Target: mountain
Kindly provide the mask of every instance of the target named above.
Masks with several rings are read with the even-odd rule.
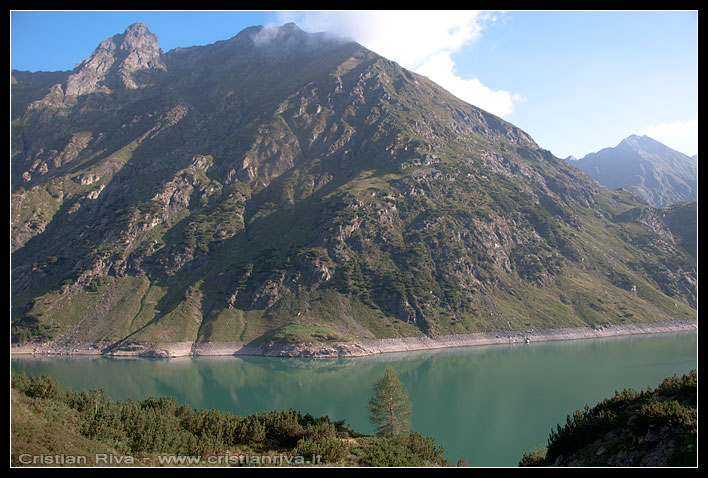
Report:
[[[589,154],[580,159],[568,158],[571,163],[586,173],[600,184],[610,189],[624,188],[636,192],[651,205],[657,207],[667,206],[678,202],[697,201],[697,160],[670,148],[647,136],[630,135],[613,148],[606,148],[594,153]]]
[[[249,27],[230,39],[211,44],[162,52],[146,25],[137,24],[105,41],[72,71],[51,73],[11,72],[11,243],[12,332],[14,341],[90,342],[113,352],[149,342],[319,341],[327,343],[386,338],[613,324],[696,317],[697,261],[660,215],[629,191],[609,191],[546,150],[514,125],[456,98],[426,78],[409,71],[354,42],[324,34],[305,33],[292,23],[277,28]]]

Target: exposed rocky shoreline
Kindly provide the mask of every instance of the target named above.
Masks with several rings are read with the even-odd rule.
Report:
[[[193,356],[213,356],[246,355],[281,357],[318,358],[359,357],[379,354],[445,348],[500,344],[574,340],[630,335],[697,331],[697,320],[686,320],[619,325],[604,327],[585,327],[557,329],[512,331],[443,336],[432,338],[428,336],[384,339],[367,339],[335,343],[280,343],[256,341],[248,342],[221,342],[199,343],[188,342],[168,343],[143,343],[117,344],[109,342],[85,343],[70,341],[57,341],[40,344],[36,343],[11,346],[11,355],[99,355],[121,357],[148,357],[163,358]]]

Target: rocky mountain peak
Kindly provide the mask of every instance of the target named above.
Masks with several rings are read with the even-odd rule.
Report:
[[[126,29],[124,33],[118,37],[122,37],[120,47],[122,50],[126,50],[130,52],[142,52],[151,54],[153,56],[159,55],[160,51],[158,44],[158,40],[157,36],[150,32],[147,26],[141,22],[137,22]]]
[[[672,162],[678,161],[683,162],[690,159],[687,155],[675,150],[656,140],[646,135],[641,136],[633,134],[623,140],[620,144],[629,147],[644,157],[654,157],[661,156],[664,161],[666,161],[665,157],[670,157]]]
[[[315,33],[302,31],[295,23],[287,23],[281,26],[262,26],[244,30],[254,44],[264,55],[274,57],[283,57],[290,56],[294,53],[306,53],[315,50],[321,51],[339,45],[350,40],[323,32]]]
[[[571,163],[583,171],[600,184],[611,189],[623,188],[636,192],[651,205],[658,207],[685,201],[695,201],[697,197],[697,171],[696,162],[681,152],[674,150],[649,136],[633,134],[624,139],[615,147],[609,147],[587,155],[580,159]]]
[[[299,39],[303,39],[307,34],[294,23],[288,23],[281,26],[259,26],[249,31],[249,35],[256,45],[263,45],[267,43],[271,43],[293,42]]]
[[[628,137],[624,139],[621,143],[634,149],[638,151],[647,150],[651,150],[659,148],[662,149],[667,149],[664,145],[653,139],[645,135],[641,136],[633,134]]]
[[[138,22],[128,27],[124,33],[115,35],[101,42],[91,56],[78,64],[74,69],[72,74],[68,79],[64,90],[67,96],[76,96],[93,92],[103,88],[110,90],[122,87],[134,89],[139,87],[145,83],[144,75],[135,75],[142,70],[165,69],[157,36],[150,32],[145,24]]]

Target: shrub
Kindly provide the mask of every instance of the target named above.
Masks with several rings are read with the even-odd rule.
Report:
[[[35,398],[51,400],[64,400],[67,396],[58,381],[46,376],[41,376],[37,378],[32,377],[29,381],[29,383],[25,383],[26,388],[24,393],[31,398]]]
[[[316,438],[311,437],[303,438],[299,440],[293,454],[307,458],[313,456],[319,456],[321,461],[325,463],[335,463],[346,457],[347,451],[347,444],[342,440],[332,436],[325,436]]]
[[[397,443],[393,439],[387,438],[379,438],[369,445],[361,459],[361,465],[366,466],[398,467],[425,466],[424,460],[416,455],[407,448]]]
[[[24,374],[18,374],[13,370],[11,373],[11,387],[15,389],[21,393],[25,393],[31,382],[31,378]]]
[[[314,441],[321,440],[327,438],[332,438],[337,437],[337,430],[335,425],[331,423],[327,422],[321,422],[319,423],[314,423],[308,426],[304,430],[304,438],[314,440]]]
[[[432,464],[447,466],[449,463],[444,454],[444,450],[443,446],[437,447],[433,437],[427,437],[417,432],[413,431],[406,437],[405,444],[410,451],[425,461]]]
[[[289,447],[295,444],[303,435],[304,431],[300,423],[300,415],[296,410],[288,409],[290,410],[274,411],[263,415],[265,429],[266,439],[274,441],[278,446]]]
[[[265,425],[261,419],[260,415],[256,414],[247,418],[241,422],[234,432],[234,437],[237,443],[241,444],[256,443],[262,443],[266,437],[266,430]]]
[[[546,448],[544,447],[524,453],[518,465],[521,467],[527,467],[544,466],[549,465],[546,458]]]
[[[660,426],[679,427],[690,430],[696,428],[697,424],[697,412],[695,408],[690,408],[681,404],[674,399],[669,401],[648,403],[641,408],[637,413],[638,421],[647,425],[652,424]]]

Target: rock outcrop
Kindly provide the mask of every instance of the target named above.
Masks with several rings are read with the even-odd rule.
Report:
[[[116,35],[102,42],[89,58],[79,63],[67,80],[64,89],[65,96],[77,96],[93,93],[104,88],[109,92],[117,88],[128,88],[133,89],[148,85],[153,70],[166,70],[162,51],[158,45],[158,38],[150,32],[144,23],[136,23],[127,28],[123,34]]]

